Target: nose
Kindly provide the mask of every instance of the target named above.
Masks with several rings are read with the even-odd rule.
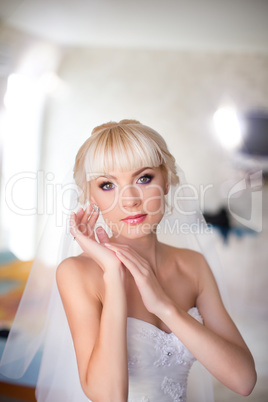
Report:
[[[140,206],[142,202],[142,192],[139,188],[134,186],[135,185],[129,185],[124,187],[121,191],[120,202],[121,200],[121,205],[123,208],[127,208],[127,209],[135,207],[136,208]]]

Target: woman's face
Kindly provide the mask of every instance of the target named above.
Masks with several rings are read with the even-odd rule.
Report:
[[[165,195],[168,191],[168,185],[161,167],[147,167],[137,170],[124,172],[114,171],[96,178],[90,181],[90,186],[91,202],[98,206],[106,223],[112,231],[115,237],[121,236],[129,238],[139,238],[149,234],[153,231],[161,220],[165,210]]]

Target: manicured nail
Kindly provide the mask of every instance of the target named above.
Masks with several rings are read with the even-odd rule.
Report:
[[[95,212],[99,212],[99,209],[97,205],[96,204],[92,204],[92,206]]]

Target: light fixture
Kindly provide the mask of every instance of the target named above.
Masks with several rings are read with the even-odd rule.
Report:
[[[213,118],[214,124],[216,131],[216,133],[221,143],[225,148],[229,149],[233,149],[237,147],[241,144],[242,138],[241,129],[238,117],[236,111],[233,107],[225,106],[227,107],[222,107],[217,110],[214,114]]]

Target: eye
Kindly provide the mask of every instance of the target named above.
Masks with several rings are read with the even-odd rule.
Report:
[[[139,184],[146,184],[150,183],[153,178],[153,175],[147,174],[146,174],[142,176],[137,180],[138,185]]]
[[[99,187],[103,190],[105,191],[109,191],[113,189],[114,188],[114,184],[110,182],[105,182],[101,183]]]

